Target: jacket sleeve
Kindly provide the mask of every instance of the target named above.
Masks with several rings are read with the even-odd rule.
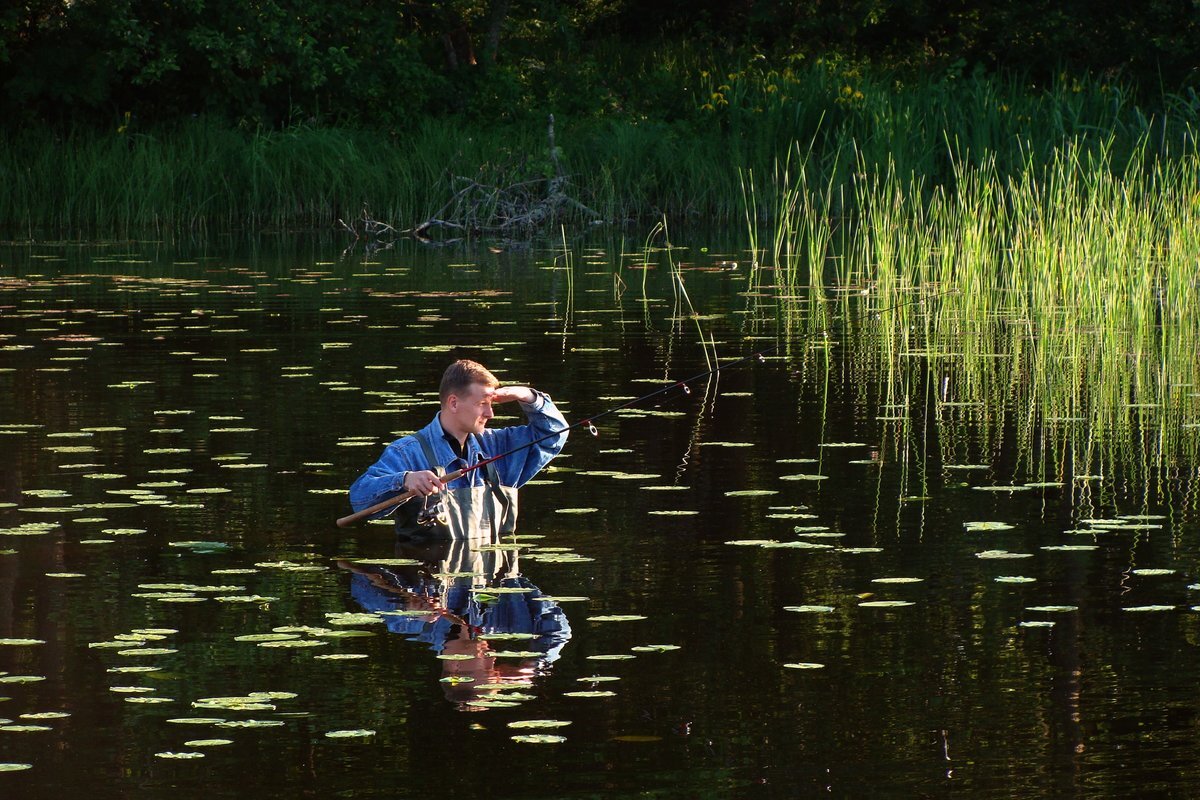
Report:
[[[499,460],[496,464],[502,485],[520,487],[529,481],[551,461],[562,449],[568,437],[566,420],[547,394],[535,391],[537,396],[532,404],[520,404],[527,418],[527,425],[502,428],[491,430],[485,440],[490,449],[489,456],[499,455],[515,448],[537,442],[526,449]]]
[[[390,444],[384,451],[381,457],[358,478],[349,489],[349,501],[356,512],[401,493],[406,472],[426,468],[419,464],[416,457],[420,450],[419,445],[410,436]]]

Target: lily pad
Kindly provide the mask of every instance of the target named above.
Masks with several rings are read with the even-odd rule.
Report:
[[[571,721],[551,719],[532,719],[528,720],[518,720],[507,723],[508,727],[516,729],[549,729],[565,727],[571,725]]]
[[[988,560],[995,560],[1018,559],[1028,558],[1034,555],[1030,553],[1015,553],[1004,550],[989,550],[980,552],[975,554],[977,558]]]
[[[652,644],[648,645],[642,645],[631,647],[631,652],[653,652],[662,653],[681,649],[681,646],[669,644]]]
[[[972,521],[964,523],[964,528],[969,532],[1012,530],[1014,526],[1005,522],[995,521]]]

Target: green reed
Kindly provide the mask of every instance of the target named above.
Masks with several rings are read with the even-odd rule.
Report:
[[[1148,163],[1191,151],[1200,114],[1200,97],[1193,91],[1136,98],[1128,86],[1098,78],[1064,75],[1048,86],[1032,87],[1020,76],[906,75],[837,61],[719,63],[714,54],[684,47],[671,52],[635,55],[612,53],[627,87],[620,111],[558,113],[558,144],[578,198],[613,221],[633,217],[734,221],[748,212],[742,193],[748,177],[796,185],[797,195],[749,209],[754,219],[779,225],[781,217],[803,222],[793,244],[800,247],[824,231],[821,217],[865,213],[862,181],[921,175],[924,201],[940,189],[952,193],[963,171],[988,167],[1002,181],[1053,161],[1066,146],[1085,152],[1105,146],[1114,165],[1138,156]],[[549,174],[545,116],[556,109],[526,108],[505,119],[425,118],[397,131],[312,125],[273,130],[236,128],[203,119],[121,131],[14,130],[0,135],[0,229],[28,235],[91,236],[329,227],[368,204],[376,217],[408,226],[442,205],[449,196],[449,175],[482,176],[496,184]]]
[[[936,415],[952,429],[957,420],[983,436],[975,445],[985,451],[997,431],[1014,431],[1029,474],[1055,473],[1065,480],[1133,461],[1152,471],[1193,463],[1200,452],[1200,362],[1195,357],[1200,331],[1194,272],[1200,257],[1200,155],[1192,151],[1166,158],[1149,133],[1127,147],[1111,136],[1101,141],[1072,140],[1042,162],[1030,147],[1022,169],[1006,173],[993,161],[952,163],[953,186],[929,187],[924,175],[901,172],[896,166],[870,172],[863,163],[849,182],[858,214],[840,222],[835,268],[818,269],[829,257],[810,255],[796,241],[814,216],[805,203],[821,203],[827,193],[815,193],[783,172],[774,194],[786,218],[776,222],[774,244],[763,243],[780,274],[797,274],[807,266],[812,301],[796,328],[817,317],[814,309],[835,302],[862,327],[850,333],[872,355],[858,366],[897,383],[883,390],[881,402],[920,402],[912,393],[913,369],[935,372],[940,382],[931,396]],[[858,292],[868,293],[859,310],[884,309],[876,322],[849,311],[848,305]],[[927,297],[927,304],[895,307],[904,297]],[[824,232],[815,242],[826,249],[830,240]],[[967,457],[947,451],[947,460]]]

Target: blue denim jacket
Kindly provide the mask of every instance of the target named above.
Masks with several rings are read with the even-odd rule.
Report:
[[[517,488],[528,482],[559,453],[567,440],[566,421],[547,395],[538,391],[534,404],[520,404],[528,420],[527,425],[485,430],[480,436],[482,450],[475,436],[468,436],[466,460],[457,457],[446,440],[438,414],[421,432],[432,445],[441,464],[429,465],[416,436],[407,436],[389,444],[378,461],[354,482],[349,491],[351,506],[358,511],[403,492],[404,472],[430,469],[440,465],[450,472],[478,463],[480,453],[486,458],[501,454],[546,436],[543,441],[495,462],[501,485]],[[484,469],[476,469],[450,483],[446,486],[450,490],[484,484]],[[563,431],[556,436],[548,436],[556,431]]]

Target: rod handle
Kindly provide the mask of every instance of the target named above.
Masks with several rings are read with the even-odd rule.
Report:
[[[416,492],[406,491],[364,509],[336,520],[337,527],[347,527],[363,519],[401,504],[416,496]],[[465,470],[459,470],[442,476],[438,479],[443,486],[465,474]]]

